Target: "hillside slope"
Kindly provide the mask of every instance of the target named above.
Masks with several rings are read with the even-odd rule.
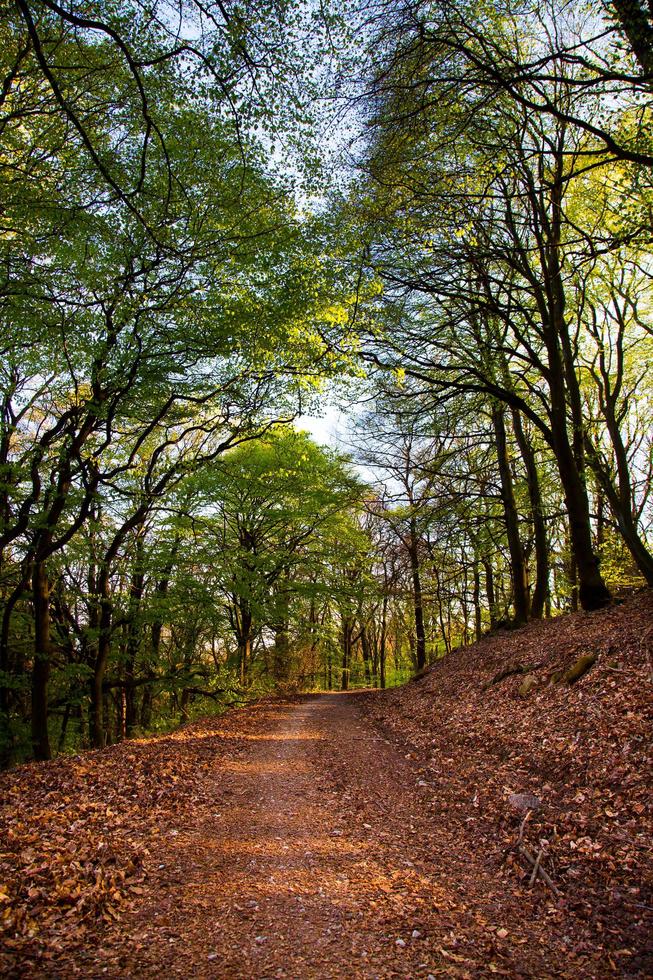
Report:
[[[512,911],[544,927],[534,941],[568,944],[571,955],[587,955],[591,960],[605,947],[604,963],[621,976],[653,975],[653,800],[651,789],[653,690],[653,595],[649,591],[615,607],[591,614],[580,613],[530,625],[515,632],[500,631],[439,661],[424,677],[398,689],[367,697],[367,717],[394,739],[402,742],[435,796],[434,812],[458,834],[461,847],[483,855],[487,875],[515,893],[519,903]],[[526,821],[523,840],[531,855],[542,851],[541,863],[560,895],[538,880],[530,889],[531,866],[512,849],[525,811],[513,794],[535,794],[539,804]],[[598,660],[573,684],[557,679],[583,656],[596,654]],[[499,679],[510,668],[521,671]]]

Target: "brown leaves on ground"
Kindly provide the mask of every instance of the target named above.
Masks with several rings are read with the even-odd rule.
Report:
[[[615,607],[591,614],[580,613],[531,625],[514,632],[501,631],[442,660],[420,680],[381,696],[368,696],[368,716],[392,738],[402,741],[420,769],[422,781],[434,792],[434,815],[460,829],[460,846],[482,853],[488,873],[500,878],[508,889],[518,883],[522,919],[536,918],[545,888],[539,881],[528,889],[532,869],[511,850],[523,814],[508,802],[511,794],[533,793],[543,804],[528,818],[524,838],[533,853],[542,852],[542,864],[563,894],[550,927],[550,943],[567,943],[571,955],[580,951],[573,943],[606,948],[606,960],[626,977],[653,973],[653,811],[651,791],[653,680],[653,596],[649,591]],[[571,687],[563,676],[581,657],[599,653],[594,665]],[[579,921],[587,922],[586,939],[557,934],[558,927],[578,932]],[[536,680],[523,695],[524,674]]]
[[[653,597],[649,592],[611,610],[575,615],[494,635],[441,661],[420,680],[397,690],[262,704],[186,727],[177,733],[47,763],[24,766],[0,777],[0,973],[9,977],[129,977],[192,976],[197,978],[484,977],[645,977],[652,973],[651,938],[652,879],[650,778]],[[557,891],[548,887],[514,846],[523,820],[523,844],[541,863]],[[562,677],[581,656],[599,653],[595,663],[571,686]],[[534,681],[519,695],[526,676]]]
[[[27,765],[0,775],[0,976],[14,968],[20,973],[33,956],[56,959],[59,950],[83,946],[98,927],[119,921],[122,914],[133,909],[144,890],[147,869],[156,866],[157,836],[168,829],[171,821],[183,822],[207,797],[206,778],[221,758],[235,748],[232,740],[225,743],[222,735],[236,716],[207,720],[170,735],[141,741],[132,741],[72,758]]]

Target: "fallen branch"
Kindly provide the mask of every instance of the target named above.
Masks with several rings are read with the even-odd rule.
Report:
[[[563,675],[561,680],[569,685],[575,684],[579,679],[583,677],[596,662],[599,656],[598,652],[592,652],[578,658],[575,662]]]
[[[548,874],[541,866],[540,860],[541,858],[541,852],[536,859],[527,847],[523,844],[518,847],[518,853],[526,859],[531,865],[534,871],[550,889],[556,896],[560,896],[561,893]],[[533,875],[531,880],[534,881]]]
[[[540,849],[537,855],[535,864],[529,880],[529,889],[533,886],[536,878],[537,878],[541,860],[544,852],[543,848]]]
[[[525,827],[535,808],[528,808],[525,813],[520,823],[516,841],[504,850],[504,859],[510,852],[515,852],[526,860],[531,866],[532,870],[529,881],[529,886],[531,888],[538,876],[545,884],[556,896],[560,896],[561,892],[554,883],[550,876],[542,867],[541,863],[545,848],[541,848],[536,858],[523,842]]]
[[[528,820],[533,813],[533,809],[528,809],[525,814],[520,824],[519,833],[517,843],[515,846],[518,848],[520,847],[522,843],[525,825]]]
[[[514,851],[518,851],[522,843],[525,825],[534,810],[528,808],[520,824],[517,840],[504,849],[504,860],[506,859],[507,855]]]

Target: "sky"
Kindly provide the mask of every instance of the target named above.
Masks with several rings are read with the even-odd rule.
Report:
[[[328,406],[320,416],[312,415],[300,415],[294,424],[297,429],[306,430],[318,444],[328,446],[329,448],[347,450],[347,437],[348,419],[341,409],[334,406]]]
[[[307,431],[318,444],[355,456],[355,452],[351,438],[360,419],[360,406],[355,403],[346,411],[335,406],[326,406],[321,416],[311,415],[300,415],[294,424],[297,429]],[[371,485],[391,487],[393,482],[384,478],[379,471],[354,460],[354,469],[362,480]]]

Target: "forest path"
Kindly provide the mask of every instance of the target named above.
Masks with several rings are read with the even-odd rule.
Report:
[[[457,829],[432,810],[438,805],[410,755],[365,723],[360,706],[364,694],[326,694],[257,708],[252,726],[252,710],[232,713],[223,739],[233,738],[233,748],[219,759],[192,818],[175,823],[173,812],[155,851],[160,866],[149,875],[141,910],[121,920],[122,953],[120,967],[112,955],[100,976],[227,978],[427,978],[431,976],[562,976],[537,950],[530,950],[528,968],[518,964],[528,938],[527,925],[520,939],[512,929],[509,944],[496,939],[496,896],[472,852],[460,846]],[[238,727],[238,715],[251,720],[244,730]]]
[[[198,812],[196,825],[179,827],[172,847],[162,854],[154,902],[142,910],[136,937],[145,957],[136,968],[140,975],[166,974],[199,977],[261,978],[422,977],[442,970],[443,956],[440,950],[453,924],[445,913],[458,904],[440,886],[438,868],[422,846],[422,854],[414,853],[417,839],[428,842],[429,812],[415,773],[401,752],[362,722],[355,694],[329,694],[269,707],[262,712],[261,729],[246,736],[246,748],[238,747],[230,760],[221,760],[216,810]]]

